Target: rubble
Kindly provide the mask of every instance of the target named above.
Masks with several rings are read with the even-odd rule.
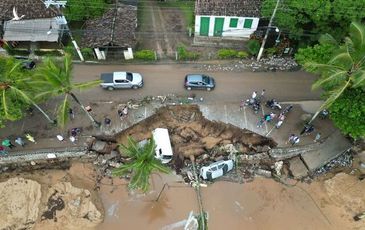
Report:
[[[344,153],[338,157],[332,160],[328,163],[322,167],[318,169],[314,172],[313,176],[318,176],[327,173],[335,168],[342,167],[351,167],[352,165],[353,156],[351,151],[349,151]]]
[[[255,72],[279,71],[295,71],[299,69],[299,65],[295,61],[295,60],[291,58],[275,57],[271,57],[269,58],[264,58],[257,62],[256,59],[249,59],[237,61],[234,61],[230,63],[224,64],[204,64],[198,67],[200,69],[206,71],[220,71],[237,72],[247,70]]]

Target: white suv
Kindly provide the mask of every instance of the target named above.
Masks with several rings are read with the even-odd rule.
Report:
[[[223,175],[229,171],[233,169],[233,164],[234,166],[233,160],[225,160],[227,161],[222,160],[221,161],[215,162],[209,165],[210,166],[205,166],[200,169],[200,175],[203,179],[207,180],[211,180],[219,177]]]

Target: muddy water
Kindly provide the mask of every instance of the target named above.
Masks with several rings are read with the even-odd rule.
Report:
[[[329,229],[354,229],[352,218],[348,213],[344,212],[343,207],[333,205],[322,188],[323,184],[314,182],[310,185],[302,184],[293,187],[289,187],[268,179],[256,178],[252,183],[238,184],[227,182],[217,182],[202,189],[203,205],[209,216],[208,225],[210,230],[221,229],[316,229],[324,230]],[[70,170],[50,170],[19,175],[20,176],[38,181],[44,188],[60,181],[70,181],[74,186],[91,190],[95,204],[105,213],[104,221],[95,228],[96,230],[139,229],[160,229],[186,219],[191,210],[197,212],[198,208],[195,191],[189,185],[185,185],[180,178],[174,175],[152,175],[151,191],[146,195],[128,193],[126,181],[119,179],[112,180],[107,178],[103,179],[99,191],[95,193],[93,189],[95,178],[95,173],[91,164],[85,164],[77,163],[72,166]],[[80,227],[76,222],[74,230]],[[35,229],[41,229],[42,225],[38,225]]]

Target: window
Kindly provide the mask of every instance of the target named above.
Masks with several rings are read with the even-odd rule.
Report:
[[[244,24],[244,28],[246,28],[251,29],[253,21],[253,19],[245,19]]]
[[[128,81],[126,80],[115,80],[115,83],[128,83]]]
[[[132,73],[128,72],[126,74],[126,78],[130,81],[134,80],[133,79],[133,77]]]
[[[230,21],[230,25],[229,26],[233,28],[236,28],[238,24],[238,18],[231,18]]]

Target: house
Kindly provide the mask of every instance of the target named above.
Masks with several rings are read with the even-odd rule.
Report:
[[[81,40],[81,47],[86,48],[92,48],[99,59],[124,57],[127,58],[131,56],[132,49],[136,44],[136,38],[135,33],[137,25],[137,1],[129,1],[128,4],[117,3],[117,6],[107,10],[101,18],[87,21],[83,28],[83,34]]]
[[[39,0],[0,0],[0,20],[2,39],[17,48],[32,49],[49,48],[51,49],[58,48],[64,33],[64,24],[59,9],[53,6],[46,7],[43,1]]]
[[[196,0],[195,5],[195,37],[197,38],[201,37],[233,39],[248,39],[258,26],[260,15],[261,0]]]

